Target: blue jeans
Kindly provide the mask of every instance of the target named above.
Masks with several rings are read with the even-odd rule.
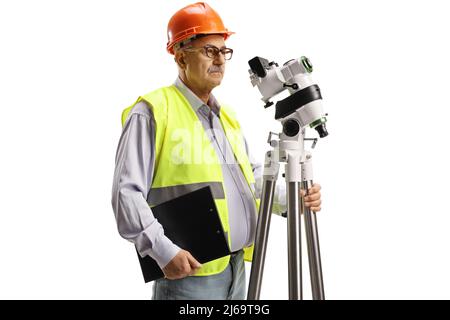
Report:
[[[190,276],[182,279],[174,280],[169,280],[164,278],[156,280],[153,285],[153,300],[245,300],[246,289],[245,268],[243,257],[243,250],[231,255],[230,262],[224,271],[218,274],[209,276]]]

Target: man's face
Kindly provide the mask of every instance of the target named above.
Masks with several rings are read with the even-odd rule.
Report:
[[[184,69],[186,78],[190,85],[197,87],[195,88],[210,90],[219,85],[223,78],[225,70],[225,61],[224,57],[220,52],[216,57],[212,58],[208,57],[203,47],[207,45],[215,46],[219,49],[224,48],[225,46],[224,38],[220,35],[209,35],[195,40],[190,43],[184,53],[185,68]]]

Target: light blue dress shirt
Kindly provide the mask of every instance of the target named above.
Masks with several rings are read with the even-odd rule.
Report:
[[[134,243],[141,256],[150,255],[162,269],[177,254],[180,248],[164,235],[164,229],[154,217],[147,201],[153,177],[155,156],[154,152],[156,124],[151,110],[145,102],[140,102],[133,107],[124,126],[117,150],[112,195],[112,204],[120,235]],[[212,94],[206,106],[178,77],[174,84],[188,101],[198,117],[221,163],[229,215],[231,244],[230,251],[237,251],[252,244],[255,236],[257,215],[253,194],[235,158],[220,121],[220,105]],[[274,200],[274,210],[278,213],[285,210],[285,185],[277,184]],[[254,161],[251,161],[252,167],[256,182],[254,193],[259,196],[262,185],[262,165]],[[250,157],[246,142],[247,153]]]

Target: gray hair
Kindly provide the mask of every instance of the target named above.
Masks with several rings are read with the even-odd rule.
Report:
[[[174,51],[177,51],[181,49],[186,47],[189,43],[195,40],[205,36],[212,35],[210,34],[198,34],[187,38],[187,39],[181,41],[176,43],[173,47]]]

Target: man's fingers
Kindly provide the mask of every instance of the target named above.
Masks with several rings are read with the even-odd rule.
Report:
[[[310,195],[309,195],[305,197],[305,201],[308,202],[315,201],[321,198],[321,194],[319,193],[315,193]]]
[[[203,266],[189,253],[187,256],[188,258],[188,260],[192,268],[197,269]]]
[[[189,276],[191,276],[195,275],[195,274],[197,270],[198,269],[192,268],[190,274],[189,272]]]
[[[313,184],[313,186],[312,187],[308,189],[308,195],[305,195],[305,191],[300,189],[300,193],[304,198],[305,203],[304,201],[305,206],[309,208],[312,211],[317,212],[321,210],[321,192],[320,194],[321,186],[318,184]]]
[[[305,205],[308,207],[319,207],[321,204],[321,200],[315,200],[317,201],[305,202]]]
[[[312,187],[308,189],[308,195],[319,194],[320,194],[321,186],[318,184],[313,184],[313,186]],[[301,196],[305,196],[306,194],[304,189],[300,189],[300,194]]]

